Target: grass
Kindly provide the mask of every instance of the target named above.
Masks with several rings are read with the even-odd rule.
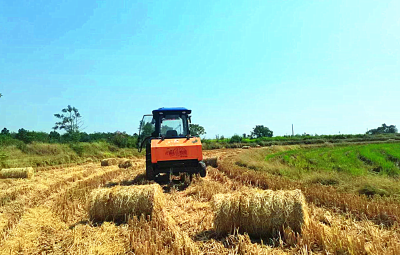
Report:
[[[342,192],[346,192],[362,194],[369,196],[373,196],[377,195],[381,196],[390,197],[400,200],[400,185],[399,181],[400,170],[399,166],[400,156],[400,143],[387,143],[383,144],[347,145],[291,146],[274,146],[272,147],[246,151],[237,156],[236,163],[239,166],[243,166],[253,170],[265,172],[272,175],[303,183],[305,185],[310,185],[319,184],[325,186],[331,186]]]
[[[398,165],[400,158],[398,151],[400,151],[400,143],[391,143],[389,144],[379,144],[357,145],[345,146],[325,147],[300,149],[268,155],[264,158],[267,161],[281,160],[284,164],[306,171],[331,171],[342,172],[357,176],[366,175],[373,173],[378,173],[385,176],[398,177],[400,173],[400,169]]]
[[[76,163],[81,163],[111,157],[119,157],[123,158],[136,157],[140,155],[136,149],[120,148],[105,142],[97,142],[93,143],[56,144],[37,143],[5,146],[0,146],[0,168],[29,167],[40,167]]]

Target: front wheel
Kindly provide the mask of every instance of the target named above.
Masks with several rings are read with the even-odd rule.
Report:
[[[199,173],[201,177],[206,177],[206,164],[202,161],[200,161],[199,164],[199,169],[200,167]]]

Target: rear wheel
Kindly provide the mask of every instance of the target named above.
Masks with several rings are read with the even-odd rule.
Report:
[[[152,164],[150,163],[151,164],[146,164],[146,179],[149,180],[154,180],[155,176],[154,177],[154,172]]]
[[[199,169],[200,167],[199,173],[201,177],[206,177],[206,164],[202,161],[200,161],[199,164]]]
[[[149,142],[147,145],[146,143],[146,179],[149,180],[154,180],[155,178],[153,165],[151,161],[151,146]]]

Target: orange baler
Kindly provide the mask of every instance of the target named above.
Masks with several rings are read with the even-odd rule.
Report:
[[[201,141],[199,137],[191,135],[189,127],[190,123],[190,116],[191,110],[181,107],[174,108],[160,108],[152,112],[152,115],[145,115],[142,120],[140,129],[139,140],[141,143],[139,150],[146,145],[146,175],[147,179],[152,180],[156,178],[159,174],[178,174],[183,172],[191,174],[199,174],[204,178],[206,175],[206,167],[203,161]]]

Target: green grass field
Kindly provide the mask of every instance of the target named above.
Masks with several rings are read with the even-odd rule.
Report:
[[[392,144],[374,144],[316,148],[292,150],[284,152],[269,155],[265,157],[265,161],[273,161],[278,160],[290,166],[306,171],[314,171],[318,170],[343,172],[354,175],[380,174],[394,177],[399,176],[400,172],[399,164],[400,162],[400,143],[394,143]]]
[[[236,163],[241,166],[244,166],[257,171],[264,171],[272,175],[276,175],[296,181],[312,184],[318,183],[322,185],[329,185],[334,186],[343,191],[371,195],[391,196],[400,199],[400,143],[383,143],[379,144],[345,145],[340,145],[298,146],[276,146],[254,150],[250,150],[239,155]]]

